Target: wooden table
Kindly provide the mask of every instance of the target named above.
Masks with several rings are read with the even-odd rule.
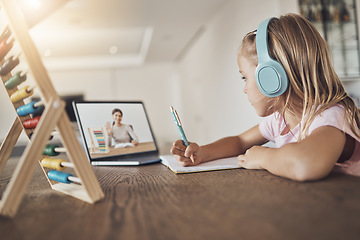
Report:
[[[104,200],[96,204],[92,205],[51,190],[39,166],[14,219],[0,217],[0,240],[17,239],[68,239],[72,240],[129,239],[257,239],[292,239],[360,239],[360,178],[334,173],[324,180],[316,182],[300,183],[274,176],[265,171],[240,169],[176,175],[160,163],[137,167],[93,167],[106,196]],[[18,158],[11,158],[0,178],[0,194],[4,192]]]

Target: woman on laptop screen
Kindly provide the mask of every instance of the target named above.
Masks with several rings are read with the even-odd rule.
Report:
[[[135,146],[137,145],[139,141],[137,136],[134,131],[132,126],[127,124],[122,123],[123,112],[118,108],[114,108],[112,111],[112,115],[114,120],[111,126],[110,122],[106,122],[106,129],[108,137],[108,145],[110,146],[115,145],[115,148],[122,147],[128,147]]]
[[[79,127],[80,136],[87,156],[92,165],[106,166],[127,165],[141,165],[160,161],[158,149],[150,125],[144,105],[141,101],[82,101],[80,102],[73,102],[74,111]],[[123,145],[131,145],[133,147],[127,147]]]

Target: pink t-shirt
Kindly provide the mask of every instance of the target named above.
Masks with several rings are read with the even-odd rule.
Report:
[[[325,110],[318,116],[314,120],[311,124],[309,128],[309,135],[314,130],[319,127],[324,126],[332,126],[346,133],[355,139],[355,144],[354,151],[352,155],[349,159],[342,163],[336,163],[333,170],[353,175],[360,176],[360,139],[352,132],[349,123],[344,119],[345,109],[341,106],[337,105]],[[281,133],[286,126],[282,115],[278,113],[275,113],[265,118],[260,124],[259,127],[260,131],[264,138],[275,143],[276,147],[280,147],[288,143],[297,142],[298,136],[299,136],[300,124],[297,126],[290,132],[282,136]]]

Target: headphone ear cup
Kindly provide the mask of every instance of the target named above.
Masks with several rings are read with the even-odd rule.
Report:
[[[288,86],[288,81],[286,73],[284,69],[281,64],[274,60],[270,60],[259,64],[256,69],[255,76],[258,87],[262,93],[266,96],[271,97],[275,97],[279,96],[285,92]]]
[[[256,35],[256,47],[258,58],[258,65],[256,69],[255,76],[258,87],[262,93],[266,96],[271,97],[276,97],[284,93],[289,85],[287,75],[282,65],[278,62],[270,57],[268,47],[268,33],[267,29],[271,18],[260,23]]]

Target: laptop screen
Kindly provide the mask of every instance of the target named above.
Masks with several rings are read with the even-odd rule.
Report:
[[[73,102],[74,109],[79,125],[79,129],[83,139],[85,149],[90,159],[91,160],[104,158],[109,159],[116,157],[148,152],[158,151],[157,147],[145,109],[142,102],[91,102],[86,101],[82,102]]]

